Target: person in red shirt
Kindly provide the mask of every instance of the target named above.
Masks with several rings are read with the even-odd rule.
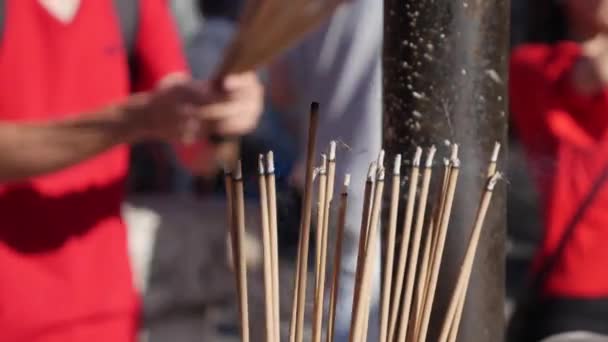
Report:
[[[137,326],[138,302],[133,286],[127,251],[126,231],[121,216],[121,206],[124,196],[128,156],[127,144],[147,139],[161,139],[170,142],[195,139],[209,134],[239,135],[249,131],[255,126],[260,113],[263,91],[254,73],[231,75],[212,84],[188,80],[185,62],[165,0],[138,0],[138,28],[135,43],[140,89],[153,89],[129,97],[130,88],[127,55],[112,0],[6,0],[4,27],[0,49],[0,210],[0,340],[4,342],[109,342],[134,341]]]
[[[535,300],[533,305],[535,314],[528,317],[525,323],[529,341],[537,341],[552,335],[576,331],[608,335],[608,249],[606,245],[608,238],[608,129],[608,0],[565,0],[557,5],[567,21],[567,39],[553,44],[532,44],[519,47],[512,53],[510,75],[510,102],[515,128],[525,148],[541,197],[544,224],[543,237],[533,265]],[[585,335],[581,340],[588,341],[591,335]]]

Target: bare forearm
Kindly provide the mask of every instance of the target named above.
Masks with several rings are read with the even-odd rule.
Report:
[[[119,109],[107,109],[96,113],[87,115],[82,118],[71,119],[47,123],[20,124],[0,123],[0,182],[22,179],[60,170],[92,157],[117,145],[128,141],[131,137],[129,125]]]

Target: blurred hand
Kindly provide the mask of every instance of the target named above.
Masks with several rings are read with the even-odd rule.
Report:
[[[205,133],[221,136],[239,136],[250,132],[256,127],[262,113],[264,97],[264,90],[257,76],[253,71],[248,73],[229,75],[222,80],[208,87],[209,101],[197,110],[197,117],[201,122],[209,130]]]
[[[179,82],[156,90],[149,93],[135,95],[129,98],[123,109],[133,141],[148,139],[159,139],[169,141],[180,141],[187,142],[192,140],[201,134],[202,128],[201,122],[196,116],[197,110],[210,101],[210,96],[199,82]]]
[[[603,90],[608,83],[608,38],[603,35],[598,35],[597,37],[585,42],[581,46],[581,56],[575,64],[572,71],[572,79],[573,83],[579,92],[583,94],[591,95]]]

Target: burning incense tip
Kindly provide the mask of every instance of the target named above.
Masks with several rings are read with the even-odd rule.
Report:
[[[258,170],[260,175],[263,175],[265,173],[264,162],[264,156],[263,154],[259,154],[258,159],[258,165],[259,169]]]
[[[395,158],[394,163],[393,175],[397,176],[400,175],[401,166],[402,162],[402,158],[401,154],[397,154]]]
[[[322,174],[326,173],[328,165],[327,155],[325,154],[321,154],[321,162],[320,173]]]
[[[384,167],[380,167],[378,170],[377,175],[377,180],[379,181],[383,181],[385,178],[385,169]]]
[[[373,181],[377,168],[376,162],[372,162],[368,170],[367,180],[369,181]]]
[[[267,164],[267,171],[270,175],[271,174],[275,172],[274,158],[274,154],[273,151],[269,151],[267,154],[266,158]]]
[[[344,178],[344,192],[347,192],[347,188],[350,186],[351,176],[350,174],[346,174]]]
[[[382,149],[379,153],[377,162],[378,166],[379,167],[383,167],[384,163],[385,153],[386,152]]]
[[[313,112],[318,112],[319,110],[320,104],[317,102],[312,102],[311,105],[310,110]]]
[[[452,144],[451,151],[450,159],[456,159],[458,158],[459,150],[459,145],[457,144]]]
[[[497,172],[493,175],[492,175],[488,181],[486,189],[489,191],[493,191],[494,190],[497,183],[497,182],[503,178],[503,176],[501,172]]]
[[[336,158],[336,141],[332,141],[330,142],[329,155],[329,160],[330,162],[334,162]]]
[[[431,168],[433,164],[434,158],[435,155],[437,150],[435,146],[433,144],[429,150],[426,161],[425,166],[427,168]]]
[[[501,146],[500,142],[496,142],[495,144],[491,158],[491,162],[495,163],[497,162],[501,147]]]
[[[242,165],[241,160],[238,160],[236,164],[236,166],[234,172],[234,179],[237,180],[242,180]]]
[[[421,163],[421,160],[423,151],[421,147],[417,147],[416,150],[413,162],[413,166],[415,167],[419,167]]]
[[[451,158],[450,162],[453,168],[459,168],[461,163],[460,159],[456,158],[452,159]]]

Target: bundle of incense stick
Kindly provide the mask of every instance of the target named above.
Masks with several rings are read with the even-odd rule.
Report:
[[[218,71],[218,78],[231,73],[236,73],[253,70],[269,61],[310,31],[316,27],[329,17],[343,0],[249,0],[246,4],[235,36],[227,49],[222,63]]]
[[[350,342],[362,342],[367,340],[372,293],[372,276],[380,250],[380,231],[386,232],[385,258],[383,264],[380,312],[380,342],[426,342],[447,234],[459,176],[460,164],[457,145],[452,145],[451,155],[445,160],[436,197],[430,195],[436,149],[431,146],[426,153],[419,146],[413,156],[409,173],[401,234],[400,247],[397,252],[397,223],[402,173],[402,155],[395,156],[391,177],[387,177],[384,151],[370,164],[363,192],[364,201],[361,216],[360,236],[350,330]],[[339,271],[341,263],[342,243],[348,205],[350,175],[345,175],[338,203],[334,203],[334,190],[336,179],[336,142],[331,142],[326,153],[320,155],[320,165],[315,165],[318,104],[312,103],[308,139],[306,174],[289,335],[289,342],[302,342],[304,338],[304,323],[311,222],[313,218],[313,204],[317,203],[316,218],[318,232],[315,246],[312,325],[311,341],[321,342],[325,331],[325,341],[333,342],[335,331],[336,306],[340,284]],[[263,274],[266,341],[280,341],[279,288],[276,193],[273,155],[271,151],[265,156],[260,154],[258,166],[263,253]],[[500,146],[497,142],[491,156],[486,175],[486,181],[462,263],[439,335],[439,342],[456,341],[476,252],[485,219],[495,186],[501,175],[496,170]],[[226,183],[229,231],[232,247],[240,314],[242,341],[249,341],[247,274],[243,245],[245,229],[243,185],[241,166],[238,162],[233,172],[226,171]],[[390,184],[390,203],[387,226],[381,228],[382,204],[386,182]],[[335,206],[339,210],[335,219],[336,239],[332,258],[328,256],[331,213]],[[333,273],[326,276],[327,262],[332,262]],[[326,315],[324,308],[326,301],[330,304]],[[435,203],[429,205],[429,198],[436,198]],[[314,201],[315,181],[317,197]]]

